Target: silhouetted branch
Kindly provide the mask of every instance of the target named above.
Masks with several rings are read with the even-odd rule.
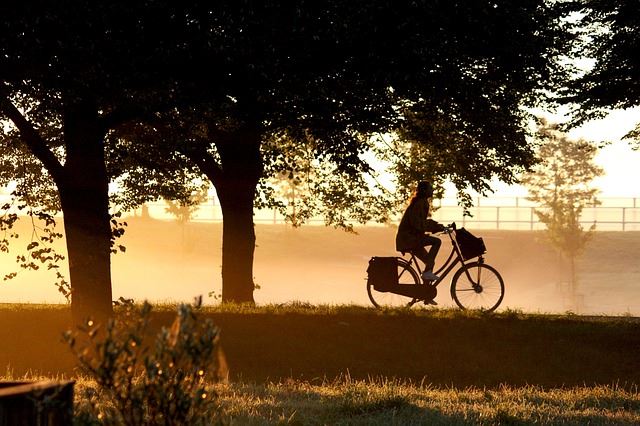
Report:
[[[32,153],[43,165],[56,182],[59,181],[63,172],[63,167],[57,158],[47,145],[45,141],[32,125],[17,108],[10,99],[4,88],[0,85],[0,109],[14,124],[20,132],[21,138]]]

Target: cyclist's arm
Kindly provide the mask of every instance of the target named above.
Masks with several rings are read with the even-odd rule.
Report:
[[[436,221],[431,219],[427,219],[426,221],[426,225],[425,227],[427,232],[435,233],[442,232],[445,230],[445,226]]]

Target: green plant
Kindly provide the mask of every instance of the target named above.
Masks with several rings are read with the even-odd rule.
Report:
[[[199,321],[191,305],[179,305],[175,321],[170,328],[163,327],[155,339],[153,347],[146,342],[145,335],[150,319],[151,305],[145,302],[141,307],[124,303],[115,318],[109,320],[104,329],[90,321],[80,329],[80,335],[69,331],[65,333],[65,339],[77,356],[81,370],[95,380],[98,389],[87,389],[84,404],[78,408],[77,420],[87,423],[98,421],[105,424],[148,425],[188,424],[194,425],[215,423],[217,416],[216,394],[210,386],[218,379],[218,330],[210,320]]]
[[[0,208],[0,253],[10,253],[10,240],[17,240],[21,235],[13,228],[21,217],[28,217],[31,223],[31,234],[24,251],[16,256],[16,263],[20,266],[20,271],[13,271],[4,275],[3,281],[7,281],[16,277],[21,271],[36,271],[43,267],[52,272],[55,276],[54,284],[67,301],[71,302],[71,288],[69,283],[60,271],[60,263],[66,258],[56,250],[55,242],[64,236],[56,230],[56,221],[54,215],[41,207],[32,207],[32,198],[28,189],[20,191],[16,190],[12,192],[10,202],[4,203]]]

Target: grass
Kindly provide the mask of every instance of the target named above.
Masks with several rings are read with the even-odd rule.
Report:
[[[640,345],[640,319],[633,317],[586,317],[575,315],[543,315],[509,311],[490,315],[446,309],[396,310],[383,311],[355,306],[313,306],[296,303],[261,307],[241,306],[206,307],[201,314],[212,318],[221,329],[221,339],[233,380],[262,383],[292,378],[316,384],[326,379],[333,380],[348,371],[354,380],[380,377],[429,383],[437,386],[497,388],[502,385],[517,386],[534,385],[544,387],[617,385],[624,388],[631,388],[640,382],[637,356]],[[71,327],[68,307],[50,306],[0,305],[0,371],[7,370],[15,374],[74,374],[75,361],[60,337],[62,332]],[[152,334],[173,321],[175,310],[170,305],[155,308],[152,318]]]
[[[623,389],[614,385],[589,387],[584,386],[546,389],[535,386],[514,387],[505,385],[495,389],[472,387],[465,388],[441,387],[398,380],[380,379],[354,380],[348,374],[334,380],[315,384],[303,381],[290,379],[278,382],[254,383],[239,382],[216,385],[221,418],[225,424],[234,425],[400,425],[512,425],[546,424],[553,425],[635,425],[640,423],[640,394],[635,390]],[[75,393],[76,413],[80,415],[95,388],[95,383],[83,377],[76,377]],[[13,380],[16,378],[7,376],[0,380]],[[26,377],[32,380],[38,377]]]
[[[271,424],[338,424],[361,425],[476,424],[634,424],[640,422],[640,398],[637,393],[611,387],[582,387],[547,390],[532,386],[514,388],[506,386],[491,390],[478,388],[440,388],[386,380],[357,381],[347,378],[317,385],[296,381],[290,381],[260,385],[238,384],[230,385],[221,389],[220,398],[224,415],[231,419],[231,423],[256,425]]]
[[[636,385],[640,382],[637,357],[640,345],[639,318],[528,314],[517,310],[488,315],[449,309],[392,310],[382,311],[356,306],[330,305],[314,306],[304,303],[287,303],[260,307],[236,305],[203,308],[201,315],[210,317],[222,328],[222,342],[231,371],[231,383],[217,386],[222,417],[230,424],[254,425],[273,424],[385,424],[508,424],[640,424],[640,396]],[[0,304],[0,367],[6,370],[5,380],[23,376],[75,377],[78,410],[96,384],[76,374],[69,350],[60,340],[60,333],[68,327],[70,315],[66,306]],[[174,319],[175,305],[156,306],[152,323],[154,332]]]

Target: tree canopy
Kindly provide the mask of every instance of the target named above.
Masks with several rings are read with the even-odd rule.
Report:
[[[566,55],[573,60],[587,63],[586,70],[578,70],[562,92],[562,101],[571,104],[573,117],[570,125],[577,126],[589,120],[604,117],[613,109],[625,109],[640,106],[640,11],[637,2],[626,0],[617,1],[597,0],[575,0],[568,3],[567,8],[573,11],[572,31],[576,35],[572,50],[567,50]],[[637,123],[636,128],[626,136],[630,139],[640,140],[640,123]]]
[[[483,191],[494,175],[510,181],[516,171],[531,164],[532,157],[523,125],[528,116],[524,107],[535,105],[561,73],[554,59],[564,40],[553,3],[541,0],[505,1],[390,1],[261,2],[237,1],[136,2],[71,0],[61,5],[28,1],[1,8],[5,21],[0,34],[0,98],[4,115],[14,122],[20,137],[58,186],[69,241],[70,230],[78,229],[74,254],[89,250],[87,235],[95,237],[92,244],[101,247],[102,278],[91,285],[108,287],[108,260],[102,243],[108,233],[108,181],[128,175],[131,192],[143,197],[156,191],[150,183],[163,183],[168,190],[190,173],[204,173],[216,187],[224,212],[223,279],[230,284],[229,300],[251,300],[253,288],[251,269],[254,244],[252,209],[258,183],[269,173],[291,172],[295,167],[293,159],[303,145],[325,180],[316,186],[331,223],[342,221],[341,208],[362,219],[367,209],[364,174],[371,170],[364,154],[375,149],[371,134],[396,132],[410,147],[394,151],[401,192],[410,190],[412,180],[450,178],[461,188],[468,186]]]

